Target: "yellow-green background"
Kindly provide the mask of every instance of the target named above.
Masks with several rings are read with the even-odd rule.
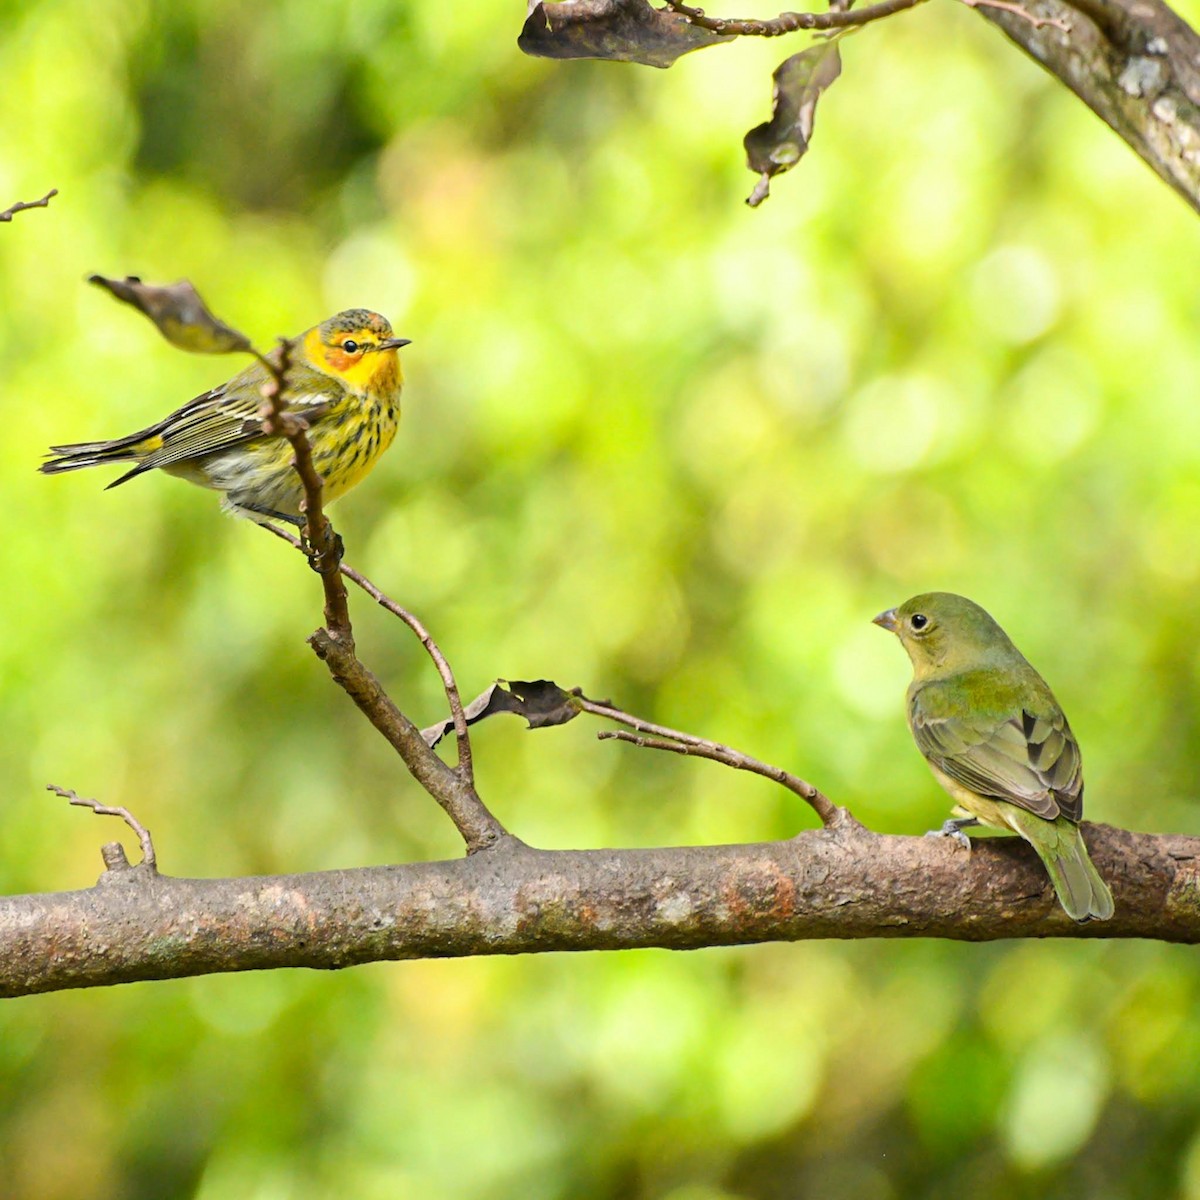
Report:
[[[273,3],[29,0],[2,5],[0,205],[60,187],[53,205],[0,228],[4,628],[0,646],[1,892],[88,887],[114,828],[47,796],[48,781],[133,807],[155,833],[164,871],[191,876],[300,871],[459,854],[451,826],[328,679],[303,642],[319,616],[318,583],[297,556],[199,491],[157,476],[106,493],[104,471],[47,480],[33,471],[47,444],[126,433],[227,376],[237,364],[174,352],[140,318],[81,281],[92,271],[194,281],[219,313],[264,343],[350,305],[377,307],[409,338],[405,424],[390,456],[335,512],[352,561],[429,622],[471,694],[497,676],[552,678],[795,769],[877,829],[920,834],[947,812],[903,725],[904,654],[868,618],[920,589],[958,589],[991,609],[1057,689],[1086,752],[1089,816],[1140,829],[1199,833],[1197,593],[1200,577],[1200,264],[1194,215],[1091,115],[973,13],[939,2],[848,41],[844,76],[822,104],[812,155],[751,212],[739,137],[768,114],[769,76],[787,44],[739,44],[692,55],[670,70],[529,60],[515,50],[523,3]],[[963,945],[916,941],[377,965],[337,974],[288,972],[164,982],[0,1004],[0,1195],[7,1200],[301,1200],[338,1195],[373,1200],[709,1200],[1200,1197],[1200,966],[1195,949],[1145,943]],[[534,735],[503,717],[474,735],[482,792],[509,828],[540,847],[644,845],[785,837],[814,822],[795,797],[718,767],[595,742],[585,722]],[[438,683],[412,636],[366,602],[355,603],[361,651],[418,723],[440,715]]]

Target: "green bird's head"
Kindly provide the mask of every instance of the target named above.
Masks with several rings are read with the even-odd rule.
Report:
[[[916,679],[989,665],[1008,665],[1016,661],[1024,661],[1003,630],[983,608],[967,598],[952,593],[934,592],[915,596],[896,608],[889,609],[873,618],[874,623],[896,634],[910,657]]]

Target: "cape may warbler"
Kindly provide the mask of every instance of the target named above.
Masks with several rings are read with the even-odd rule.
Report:
[[[109,488],[155,468],[225,494],[224,509],[255,519],[279,518],[300,526],[303,488],[292,464],[292,447],[283,437],[263,435],[261,424],[262,388],[269,378],[268,370],[258,361],[231,380],[199,396],[150,427],[115,440],[56,446],[40,471],[52,474],[110,462],[137,463]],[[410,342],[393,336],[389,321],[374,312],[357,308],[339,313],[293,340],[286,380],[287,407],[307,420],[314,464],[324,481],[324,501],[331,502],[359,483],[394,439],[398,423],[402,376],[396,351]]]

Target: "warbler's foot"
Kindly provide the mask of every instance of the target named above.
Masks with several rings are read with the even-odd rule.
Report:
[[[978,826],[980,823],[978,819],[973,817],[953,818],[947,820],[940,829],[929,831],[924,835],[928,837],[944,837],[949,838],[965,848],[970,849],[971,843],[970,839],[962,830],[967,827]]]
[[[308,539],[302,535],[302,548],[308,559],[310,567],[318,573],[322,573],[325,568],[325,556]],[[341,564],[344,554],[344,542],[340,533],[333,531],[333,543],[329,552],[334,570]]]

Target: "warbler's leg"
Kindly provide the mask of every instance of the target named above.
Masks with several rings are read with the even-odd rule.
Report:
[[[982,823],[976,817],[949,818],[940,829],[926,832],[926,837],[947,837],[952,839],[957,843],[969,849],[971,844],[968,836],[963,832],[963,828],[977,826]]]
[[[305,523],[304,517],[278,511],[262,505],[230,499],[229,503],[235,508],[249,514],[255,514],[262,517],[286,522],[298,528],[302,529]]]

